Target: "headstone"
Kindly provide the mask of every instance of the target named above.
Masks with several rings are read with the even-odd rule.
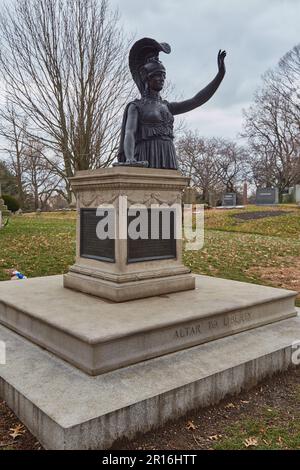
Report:
[[[295,201],[296,203],[300,203],[300,185],[298,184],[294,186],[295,190],[294,188]]]
[[[0,181],[0,210],[1,208],[4,204],[4,200],[2,198],[2,193],[1,182],[1,178]]]
[[[247,205],[248,201],[248,195],[247,197],[248,190],[247,185],[247,181],[245,181],[243,185],[243,205]]]
[[[69,209],[74,210],[76,209],[77,201],[76,202],[76,197],[74,193],[75,192],[71,192],[71,202],[69,204]]]
[[[282,194],[282,202],[285,203],[300,203],[300,185],[298,184],[295,185],[290,187]]]
[[[268,187],[270,188],[258,188],[256,192],[256,205],[274,205],[279,203],[279,193],[278,188],[274,188]]]
[[[223,195],[222,202],[222,206],[228,207],[232,207],[236,206],[236,193],[227,193]]]
[[[2,198],[2,193],[1,182],[5,181],[0,179],[0,208],[1,216],[8,215],[9,215],[10,212],[9,212],[7,207],[4,202],[4,200]]]
[[[200,195],[196,188],[192,187],[187,187],[184,192],[183,195],[183,203],[186,204],[197,204],[199,201]]]
[[[222,197],[222,195],[217,191],[209,191],[208,196],[208,203],[210,207],[216,207],[221,199]]]

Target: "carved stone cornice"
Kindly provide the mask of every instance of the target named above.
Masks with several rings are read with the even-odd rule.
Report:
[[[97,207],[103,204],[110,204],[117,205],[119,197],[127,197],[127,203],[131,205],[136,204],[142,204],[146,206],[149,206],[153,204],[158,204],[160,205],[165,204],[170,205],[177,204],[181,204],[182,198],[181,192],[176,191],[166,194],[158,192],[140,192],[131,190],[127,192],[121,191],[115,191],[109,190],[100,192],[95,190],[93,191],[78,191],[78,197],[79,205],[86,208],[93,207]]]
[[[75,177],[70,178],[72,188],[75,192],[96,190],[99,192],[111,190],[147,190],[152,192],[159,191],[181,191],[188,185],[189,178],[183,177],[178,171],[174,170],[149,169],[129,167],[116,167],[78,172]]]

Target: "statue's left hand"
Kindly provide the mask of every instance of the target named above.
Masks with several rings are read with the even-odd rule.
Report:
[[[225,65],[224,61],[226,56],[226,51],[224,50],[219,50],[218,55],[218,59],[217,57],[219,72],[225,73]]]

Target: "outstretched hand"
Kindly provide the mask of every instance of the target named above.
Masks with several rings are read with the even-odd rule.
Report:
[[[225,65],[224,61],[226,56],[226,51],[224,50],[219,50],[217,59],[218,63],[219,72],[225,73]]]

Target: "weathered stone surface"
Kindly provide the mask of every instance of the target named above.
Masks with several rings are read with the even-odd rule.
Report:
[[[292,363],[293,344],[300,341],[300,317],[278,322],[144,362],[96,377],[89,376],[2,326],[0,328],[0,339],[6,343],[7,355],[6,365],[0,365],[0,395],[47,449],[106,449],[117,439],[125,436],[131,438],[138,432],[145,432],[181,415],[192,409],[216,403],[227,395],[239,393],[242,389],[254,385],[268,375],[285,369]]]
[[[120,166],[89,171],[80,171],[70,180],[77,199],[77,222],[76,261],[64,278],[65,287],[118,302],[195,288],[195,282],[189,268],[182,264],[182,213],[181,206],[183,189],[188,185],[188,178],[182,176],[179,171],[133,167]],[[157,212],[157,207],[166,214],[171,211],[175,213],[170,239],[134,240],[127,236],[129,218],[128,209],[142,205],[145,211]],[[83,225],[88,221],[82,215],[95,211],[100,205],[113,213],[115,224],[115,240],[102,240],[96,237],[96,233],[92,234],[89,247],[88,232]],[[97,221],[90,221],[90,226],[94,225],[95,233]]]
[[[288,318],[296,315],[294,304],[296,292],[204,276],[196,276],[196,289],[118,304],[63,288],[61,275],[31,279],[16,283],[9,281],[0,283],[0,322],[90,374],[96,375],[148,359],[206,342],[244,330]],[[144,281],[138,281],[141,286]]]

